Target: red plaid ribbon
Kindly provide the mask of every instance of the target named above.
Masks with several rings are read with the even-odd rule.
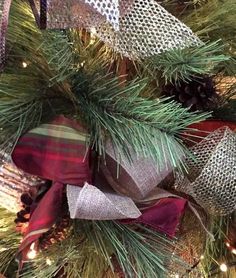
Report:
[[[79,186],[83,186],[85,182],[91,182],[89,163],[88,147],[86,145],[86,141],[88,136],[84,129],[76,122],[68,119],[63,116],[59,116],[54,121],[49,124],[44,124],[32,130],[20,138],[12,154],[12,159],[17,166],[26,172],[53,181],[53,185],[45,195],[33,213],[30,219],[28,228],[19,249],[19,252],[24,251],[45,232],[50,229],[62,209],[62,196],[64,184],[71,184]],[[23,252],[22,261],[26,260],[25,253]]]

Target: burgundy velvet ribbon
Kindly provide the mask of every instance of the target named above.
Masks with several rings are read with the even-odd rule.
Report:
[[[164,233],[170,237],[174,237],[179,223],[182,216],[184,212],[187,202],[187,200],[179,198],[164,198],[159,200],[156,204],[142,211],[142,215],[137,219],[133,219],[121,220],[120,222],[124,224],[140,223],[149,226],[155,230]]]

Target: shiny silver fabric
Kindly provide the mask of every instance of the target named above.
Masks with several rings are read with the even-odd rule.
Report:
[[[227,215],[234,211],[236,207],[236,134],[226,127],[223,127],[212,133],[191,149],[197,160],[189,160],[188,163],[190,169],[188,177],[184,177],[179,175],[175,184],[176,188],[192,196],[196,201],[198,203],[210,213],[214,215]]]

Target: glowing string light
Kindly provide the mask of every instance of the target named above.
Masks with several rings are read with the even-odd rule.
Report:
[[[223,262],[220,266],[220,270],[223,272],[227,272],[228,268],[226,264],[224,263]]]
[[[236,254],[236,249],[232,249],[231,253],[232,252],[235,256]]]
[[[27,254],[27,258],[31,260],[35,259],[35,258],[37,255],[37,253],[35,249],[34,250],[35,244],[36,243],[32,243],[30,247],[30,249]]]
[[[22,62],[22,67],[25,68],[29,65],[25,62]]]

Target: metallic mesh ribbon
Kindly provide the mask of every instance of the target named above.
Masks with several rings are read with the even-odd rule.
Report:
[[[12,163],[11,158],[8,154],[4,153],[0,155],[3,157],[0,160],[0,206],[10,211],[15,213],[19,211],[22,207],[21,201],[20,200],[20,196],[24,193],[30,191],[32,186],[36,186],[44,182],[35,176],[29,175],[19,169]]]
[[[105,24],[97,27],[97,36],[116,51],[121,54],[132,59],[140,59],[161,53],[172,49],[183,48],[190,46],[202,44],[199,38],[193,34],[193,32],[184,24],[168,12],[154,0],[135,0],[132,6],[124,16],[120,18],[119,25],[119,31],[116,31],[110,24]]]
[[[8,23],[8,19],[11,2],[11,0],[0,0],[0,72],[3,70],[5,62],[5,53],[6,35]]]
[[[59,0],[30,0],[32,8],[36,16],[36,20],[41,23],[41,28],[59,29],[83,27],[89,30],[95,28],[98,37],[116,51],[121,54],[132,59],[140,59],[161,53],[168,50],[202,44],[199,38],[184,24],[168,12],[154,0],[69,0],[65,1]],[[42,12],[35,12],[38,8]]]
[[[223,127],[214,131],[198,144],[191,148],[191,150],[197,159],[187,161],[190,169],[189,174],[186,178],[180,174],[177,178],[175,186],[178,190],[182,191],[190,195],[203,207],[211,214],[220,215],[226,215],[235,210],[236,206],[236,134],[227,127]]]
[[[65,1],[59,0],[29,0],[37,21],[41,28],[58,29],[72,28],[76,28],[80,27],[89,29],[105,22],[109,23],[115,30],[119,30],[119,18],[126,13],[128,9],[132,4],[134,0],[69,0]]]

